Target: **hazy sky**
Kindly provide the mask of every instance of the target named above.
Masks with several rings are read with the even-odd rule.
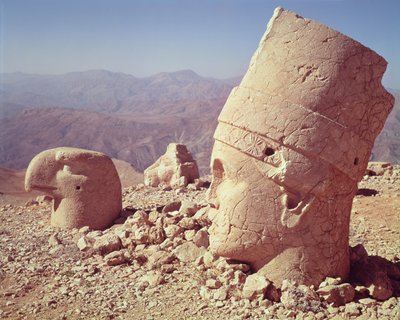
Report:
[[[92,69],[104,69],[132,74],[136,76],[147,76],[163,71],[175,71],[183,69],[191,69],[204,76],[226,78],[243,74],[276,6],[280,6],[295,11],[301,15],[321,22],[356,39],[385,57],[389,64],[383,84],[400,90],[400,0],[299,0],[285,1],[263,0],[0,0],[0,72],[59,73]]]

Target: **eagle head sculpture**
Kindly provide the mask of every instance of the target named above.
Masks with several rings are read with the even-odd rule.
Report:
[[[87,225],[92,229],[103,229],[111,225],[118,216],[122,208],[122,196],[120,179],[112,160],[105,154],[98,152],[75,148],[61,147],[41,152],[32,159],[27,169],[25,179],[25,191],[37,190],[53,198],[53,208],[51,218],[51,224],[56,227],[65,228],[79,228]]]

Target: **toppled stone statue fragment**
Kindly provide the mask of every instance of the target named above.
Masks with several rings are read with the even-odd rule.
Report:
[[[166,153],[159,158],[156,162],[144,171],[144,183],[148,186],[155,187],[162,185],[173,187],[186,186],[187,184],[192,182],[199,177],[198,165],[185,145],[174,143],[168,145]]]
[[[364,174],[374,141],[395,101],[380,83],[387,64],[384,59],[368,48],[342,34],[316,22],[300,17],[294,13],[277,8],[251,61],[249,68],[240,85],[233,89],[219,117],[219,123],[214,135],[215,141],[211,162],[213,178],[209,193],[211,227],[210,231],[210,247],[218,255],[248,263],[257,271],[279,285],[285,278],[309,285],[317,285],[328,276],[347,279],[349,271],[349,223],[352,201],[357,189],[357,184]]]
[[[121,185],[117,171],[111,159],[106,155],[98,152],[68,147],[61,147],[41,152],[33,158],[28,167],[25,178],[25,187],[26,191],[37,190],[53,198],[53,211],[51,217],[51,224],[56,227],[67,228],[79,228],[87,225],[92,229],[103,229],[111,225],[118,216],[122,208],[122,198]]]

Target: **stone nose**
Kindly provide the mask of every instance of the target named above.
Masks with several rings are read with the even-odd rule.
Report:
[[[206,198],[208,203],[211,208],[219,209],[220,203],[216,191],[219,183],[215,183],[217,182],[213,179],[213,180],[209,188],[206,193]]]

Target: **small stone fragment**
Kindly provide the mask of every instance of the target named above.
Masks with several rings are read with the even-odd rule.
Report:
[[[321,310],[321,302],[317,294],[314,290],[309,287],[305,285],[297,285],[294,283],[287,280],[282,281],[282,290],[281,301],[286,308],[306,312],[310,311],[316,313]]]
[[[370,307],[376,305],[376,303],[377,303],[375,299],[369,298],[361,298],[363,299],[359,299],[358,302],[365,306]]]
[[[112,234],[107,234],[100,237],[96,238],[95,242],[93,246],[93,249],[97,251],[102,255],[105,255],[111,252],[116,251],[122,248],[122,245],[120,240],[116,235]]]
[[[382,301],[383,301],[389,298],[393,295],[393,292],[390,280],[387,276],[382,275],[382,277],[378,277],[374,283],[373,283],[367,288],[372,298]]]
[[[264,297],[265,294],[268,288],[271,284],[271,282],[267,280],[267,278],[263,276],[256,273],[249,276],[247,278],[244,284],[242,296],[243,296],[243,298],[252,300],[256,299],[260,296]]]
[[[326,302],[331,303],[336,307],[344,305],[354,299],[355,292],[354,287],[347,283],[337,285],[328,285],[317,290],[317,292]]]
[[[194,218],[186,217],[185,217],[179,221],[179,226],[186,230],[195,229],[197,228],[198,230],[198,226],[199,226],[197,222]]]
[[[179,210],[181,206],[181,201],[173,201],[175,202],[171,202],[164,206],[163,210],[162,208],[162,213],[167,213],[175,211],[179,211]]]
[[[199,209],[193,217],[197,220],[198,224],[203,227],[208,227],[211,223],[210,219],[208,217],[208,207],[204,207],[200,209]]]
[[[203,262],[205,266],[210,268],[217,259],[211,252],[207,251],[206,251],[203,257]]]
[[[169,238],[174,238],[183,233],[184,230],[179,226],[175,225],[169,225],[164,228],[165,235]]]
[[[353,302],[346,304],[345,309],[346,316],[347,315],[351,317],[354,316],[359,316],[361,314],[360,310],[358,306],[355,302]]]
[[[84,236],[80,238],[79,239],[77,243],[77,245],[80,251],[85,251],[92,247],[91,246],[89,240]]]
[[[178,246],[174,251],[175,254],[180,261],[185,262],[192,262],[196,261],[196,259],[200,257],[204,254],[206,250],[204,248],[196,246],[194,243],[190,242],[186,242]]]
[[[217,289],[221,287],[222,285],[222,284],[219,280],[215,279],[207,279],[206,283],[206,287],[210,288],[211,289]]]
[[[124,254],[124,252],[122,251],[115,251],[108,254],[104,257],[104,259],[107,265],[112,266],[120,265],[125,263],[129,261]]]
[[[320,288],[330,285],[338,285],[343,281],[339,278],[335,278],[327,277],[324,281],[320,283],[319,288]]]
[[[226,288],[218,288],[220,289],[216,289],[213,293],[213,299],[215,300],[222,301],[227,300],[228,296],[228,292]]]
[[[153,271],[149,272],[140,278],[140,282],[146,282],[148,283],[150,288],[153,288],[161,284],[165,283],[165,279],[163,275],[159,272],[154,272]]]
[[[176,258],[174,254],[166,251],[160,250],[149,255],[148,259],[148,263],[151,268],[158,268],[163,266],[164,265],[172,263]]]
[[[175,271],[176,269],[176,267],[174,265],[170,264],[165,264],[161,266],[161,270],[160,268],[162,274],[169,274]]]
[[[205,286],[201,286],[200,289],[199,293],[202,298],[208,300],[210,300],[213,295],[210,289]]]
[[[208,248],[209,244],[209,237],[208,232],[204,229],[200,229],[196,234],[193,239],[193,241],[198,247],[202,247],[206,249]]]
[[[56,246],[60,244],[61,244],[61,242],[58,237],[58,233],[57,232],[50,236],[50,237],[48,241],[49,245],[52,246]]]
[[[189,241],[193,240],[194,236],[196,235],[196,231],[194,230],[187,230],[184,232],[184,236],[187,241]]]
[[[190,201],[184,200],[181,204],[180,210],[179,210],[181,215],[184,216],[189,217],[193,217],[200,207],[195,203]]]

